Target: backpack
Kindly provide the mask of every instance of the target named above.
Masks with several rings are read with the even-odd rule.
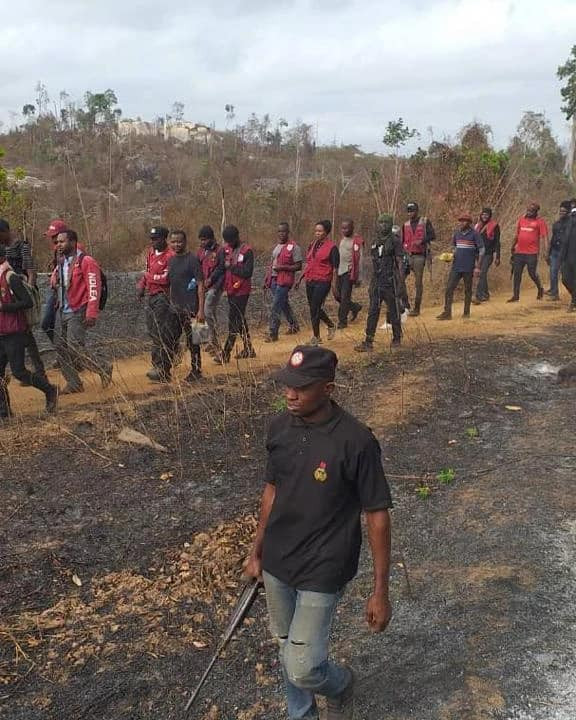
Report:
[[[39,290],[36,286],[31,285],[24,276],[18,274],[24,288],[31,298],[33,303],[32,307],[24,311],[29,330],[39,326],[42,315],[42,302]],[[11,276],[17,274],[14,270],[8,270],[5,278],[9,284]]]
[[[108,297],[108,286],[107,277],[100,267],[100,271],[101,285],[101,290],[99,302],[99,310],[103,311],[107,303]],[[79,260],[79,265],[82,270],[82,264],[85,254],[83,253]]]

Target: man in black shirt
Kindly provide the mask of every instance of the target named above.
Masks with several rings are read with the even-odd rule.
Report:
[[[402,337],[401,314],[408,303],[405,282],[405,278],[401,240],[393,231],[393,217],[388,214],[381,214],[377,220],[375,240],[371,247],[371,256],[373,271],[369,289],[370,302],[367,320],[365,340],[354,348],[358,352],[368,352],[372,350],[375,335],[378,324],[382,302],[387,305],[387,318],[392,327],[392,344],[399,345]]]
[[[391,617],[388,589],[390,553],[390,523],[388,509],[392,506],[389,488],[383,471],[379,444],[371,431],[332,401],[337,357],[331,350],[299,345],[293,351],[286,367],[275,375],[275,379],[286,387],[287,412],[275,418],[270,427],[267,440],[268,460],[258,528],[253,549],[244,567],[251,578],[263,576],[272,633],[278,641],[286,688],[289,719],[318,720],[315,695],[327,697],[327,720],[352,720],[354,675],[348,667],[339,666],[328,659],[328,641],[334,612],[347,584],[357,572],[361,540],[361,512],[365,513],[374,566],[374,590],[367,603],[366,618],[373,632],[384,631]]]
[[[558,220],[553,224],[550,245],[547,258],[547,262],[550,268],[550,288],[545,294],[549,295],[551,300],[559,301],[559,274],[561,261],[562,249],[566,232],[571,222],[571,203],[568,199],[560,204]]]
[[[176,347],[179,342],[181,334],[185,332],[187,343],[191,356],[191,371],[185,379],[186,382],[194,382],[201,378],[201,354],[200,345],[195,343],[192,324],[194,319],[202,323],[204,322],[204,280],[200,262],[196,254],[187,251],[187,238],[184,230],[176,230],[171,232],[169,240],[170,247],[174,254],[168,261],[168,275],[170,291],[170,302],[179,322],[179,331],[175,337]]]

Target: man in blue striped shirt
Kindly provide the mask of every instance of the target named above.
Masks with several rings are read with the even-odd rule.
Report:
[[[473,220],[471,214],[465,213],[458,218],[461,227],[453,235],[454,256],[452,266],[446,287],[444,311],[436,318],[440,320],[450,320],[452,316],[452,305],[454,292],[462,279],[464,280],[465,296],[463,317],[466,318],[470,316],[474,270],[477,265],[481,260],[485,252],[483,237],[473,227]]]

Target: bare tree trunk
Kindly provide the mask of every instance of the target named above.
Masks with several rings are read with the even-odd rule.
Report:
[[[572,183],[575,182],[576,174],[576,114],[572,118],[571,134],[566,161],[565,171]]]

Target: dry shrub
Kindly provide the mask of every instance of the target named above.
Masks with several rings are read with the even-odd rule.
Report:
[[[114,658],[120,657],[125,661],[141,653],[163,656],[190,648],[203,649],[212,643],[214,634],[219,633],[235,601],[243,561],[248,553],[256,526],[255,516],[247,515],[217,526],[210,531],[197,534],[181,549],[170,551],[160,561],[160,566],[150,570],[149,578],[127,570],[95,578],[90,582],[74,579],[84,583],[47,610],[21,613],[0,621],[0,643],[12,651],[12,658],[0,664],[0,684],[11,685],[33,667],[51,682],[64,683],[74,670],[82,667],[90,660],[96,660],[101,668],[114,664]]]

